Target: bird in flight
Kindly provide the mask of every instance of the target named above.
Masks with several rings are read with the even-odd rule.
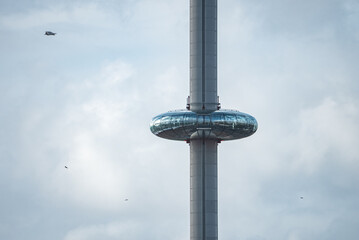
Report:
[[[128,201],[127,197],[125,200],[124,198],[124,201]]]
[[[66,169],[69,169],[67,168],[69,167],[65,166]]]
[[[53,36],[57,35],[56,34],[56,33],[50,31],[46,31],[45,34],[45,35],[50,36],[52,35]]]
[[[300,198],[303,199],[302,195]]]

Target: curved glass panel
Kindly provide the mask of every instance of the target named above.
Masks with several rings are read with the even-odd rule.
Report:
[[[158,115],[152,119],[150,126],[152,133],[163,138],[175,140],[190,140],[192,136],[200,130],[206,129],[208,131],[219,140],[231,140],[238,139],[250,136],[256,131],[258,126],[255,118],[247,114],[232,110],[221,110],[213,112],[209,114],[198,114],[194,112],[185,110],[179,110]]]

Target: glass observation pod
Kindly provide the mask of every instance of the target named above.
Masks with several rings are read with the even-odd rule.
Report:
[[[207,114],[198,114],[194,112],[185,110],[177,110],[161,114],[153,118],[150,127],[152,133],[160,137],[172,140],[187,141],[199,134],[205,132],[206,135],[214,137],[220,141],[225,140],[233,140],[247,137],[256,132],[258,125],[255,118],[247,114],[233,110],[220,110]]]

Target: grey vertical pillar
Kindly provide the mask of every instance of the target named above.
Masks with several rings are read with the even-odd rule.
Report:
[[[218,115],[215,111],[220,109],[217,93],[217,0],[190,0],[190,95],[188,99],[186,108],[193,112],[181,111],[161,114],[153,118],[150,126],[152,132],[156,135],[167,139],[185,141],[190,144],[190,240],[218,240],[218,229],[217,152],[218,142],[228,140],[239,139],[252,135],[257,129],[257,122],[252,116],[236,111],[221,111]]]
[[[217,0],[191,0],[190,3],[190,102],[189,100],[190,110],[198,113],[205,112],[209,112],[217,110],[218,103],[217,88]]]
[[[198,138],[190,140],[190,240],[218,240],[218,228],[217,179],[217,139],[207,139],[203,137],[202,138]]]
[[[218,105],[217,86],[217,0],[190,0],[190,97],[189,102],[190,110],[200,114],[206,114],[217,110]],[[200,129],[197,133],[190,141],[190,170],[191,174],[190,179],[190,226],[191,230],[190,235],[191,240],[218,240],[217,187],[217,139],[211,138]]]

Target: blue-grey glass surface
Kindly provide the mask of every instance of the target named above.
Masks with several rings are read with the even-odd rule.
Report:
[[[173,140],[189,140],[194,133],[201,129],[206,129],[219,140],[232,140],[247,137],[256,132],[258,126],[255,118],[247,114],[233,110],[220,110],[207,114],[198,114],[194,112],[185,110],[178,110],[161,114],[153,118],[150,127],[152,133],[160,137]]]

